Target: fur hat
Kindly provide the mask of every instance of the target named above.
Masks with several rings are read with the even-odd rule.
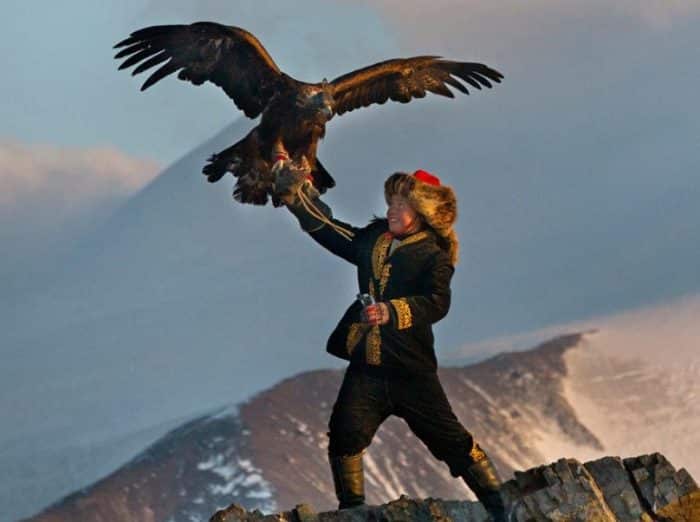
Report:
[[[457,202],[455,194],[452,188],[441,184],[439,178],[423,170],[418,170],[411,175],[400,172],[394,173],[386,180],[384,188],[385,198],[388,205],[392,195],[397,194],[407,198],[413,208],[438,235],[440,246],[449,253],[452,264],[457,265],[459,244],[457,236],[453,228],[457,218]]]

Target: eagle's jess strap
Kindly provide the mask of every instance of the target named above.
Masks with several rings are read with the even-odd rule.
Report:
[[[299,201],[295,201],[293,205],[287,205],[287,207],[298,220],[301,228],[306,232],[313,232],[318,230],[325,226],[325,222],[308,211]],[[326,204],[319,199],[315,199],[314,202],[318,210],[328,219],[332,218],[332,211]]]

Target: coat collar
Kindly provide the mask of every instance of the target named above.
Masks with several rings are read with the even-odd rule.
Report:
[[[379,279],[383,266],[387,260],[392,257],[405,246],[421,242],[434,237],[434,233],[428,227],[419,231],[399,239],[399,242],[390,254],[389,253],[392,242],[395,238],[388,230],[379,235],[374,244],[372,254],[372,267],[375,277]]]
[[[393,252],[395,252],[402,247],[428,239],[431,235],[431,231],[428,229],[423,229],[411,234],[401,237],[394,237],[390,232],[386,232],[393,242],[394,238],[400,242],[395,247]]]

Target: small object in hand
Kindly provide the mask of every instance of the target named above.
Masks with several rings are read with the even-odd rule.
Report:
[[[367,293],[357,293],[357,299],[360,303],[362,307],[361,314],[361,321],[365,323],[370,323],[369,319],[367,315],[367,307],[368,307],[376,303],[376,302],[373,296]]]
[[[380,302],[378,303],[370,304],[363,309],[362,314],[362,318],[363,322],[373,325],[381,325],[386,324],[389,320],[389,315],[385,303]]]
[[[375,303],[373,296],[367,293],[360,293],[358,294],[357,295],[357,300],[364,306],[362,307],[366,307]]]

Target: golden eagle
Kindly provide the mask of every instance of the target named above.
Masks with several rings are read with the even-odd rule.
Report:
[[[389,100],[406,103],[429,92],[452,98],[453,94],[448,85],[464,93],[470,94],[460,79],[474,88],[491,87],[493,82],[500,82],[504,75],[484,64],[449,61],[436,56],[422,56],[384,61],[343,75],[329,82],[307,83],[296,80],[281,71],[257,38],[243,29],[210,22],[199,22],[189,25],[165,25],[148,27],[134,32],[114,47],[123,49],[116,54],[115,59],[126,58],[119,70],[139,64],[133,71],[134,75],[165,62],[144,82],[141,91],[178,70],[178,79],[189,81],[196,85],[209,81],[222,88],[247,117],[254,118],[262,114],[261,122],[244,138],[230,147],[211,156],[203,171],[211,183],[217,181],[229,171],[237,178],[233,196],[244,203],[266,204],[275,180],[275,172],[290,159],[297,166],[308,170],[313,184],[320,193],[335,185],[334,180],[316,157],[317,142],[324,137],[326,123],[334,116],[376,103],[382,104]]]

